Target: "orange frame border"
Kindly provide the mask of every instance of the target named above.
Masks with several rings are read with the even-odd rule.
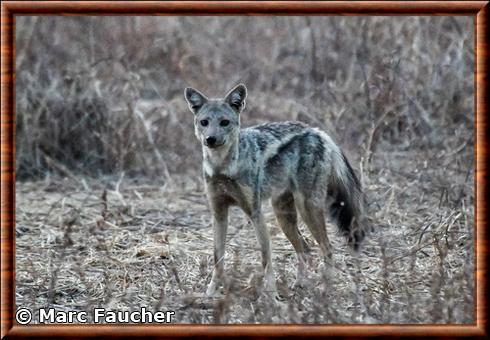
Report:
[[[168,1],[164,2],[146,1],[131,2],[117,1],[112,2],[94,1],[28,1],[3,1],[1,5],[1,337],[15,338],[50,337],[78,338],[99,336],[104,337],[136,337],[145,336],[174,338],[197,336],[247,336],[266,337],[289,336],[313,337],[328,336],[473,336],[485,338],[489,336],[486,296],[487,292],[488,238],[487,211],[485,200],[488,189],[488,142],[487,138],[488,67],[489,63],[488,44],[488,1],[308,1]],[[231,325],[54,325],[16,325],[13,320],[15,303],[15,164],[15,19],[16,15],[466,15],[475,17],[475,97],[476,117],[475,121],[476,197],[476,314],[476,324],[472,325]]]

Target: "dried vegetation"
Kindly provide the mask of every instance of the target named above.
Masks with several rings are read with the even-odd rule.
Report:
[[[474,186],[473,19],[468,17],[179,17],[17,17],[17,86],[16,305],[34,309],[48,306],[63,310],[90,310],[97,306],[116,310],[151,309],[176,311],[175,323],[474,323]],[[274,306],[261,291],[260,253],[251,227],[238,209],[232,212],[227,251],[228,282],[221,298],[203,296],[212,268],[212,230],[202,182],[199,175],[200,151],[182,95],[183,86],[194,86],[216,96],[241,80],[249,86],[249,100],[241,121],[244,125],[273,120],[297,119],[325,129],[342,145],[362,179],[374,228],[358,257],[350,252],[331,224],[328,231],[335,250],[333,267],[320,268],[315,245],[306,287],[292,291],[296,262],[294,251],[277,226],[269,205],[265,215],[273,237],[274,260],[279,289],[286,301]],[[314,244],[307,230],[307,242]]]

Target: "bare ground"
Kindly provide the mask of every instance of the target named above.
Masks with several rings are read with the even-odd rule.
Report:
[[[204,293],[212,271],[212,227],[202,184],[198,177],[173,176],[173,184],[163,188],[146,179],[120,177],[92,179],[77,177],[17,183],[16,306],[30,308],[53,307],[59,310],[84,310],[89,312],[96,307],[118,310],[134,310],[145,307],[151,310],[175,311],[174,322],[185,323],[474,323],[474,283],[473,181],[472,162],[455,162],[453,158],[465,148],[461,147],[451,155],[435,151],[387,153],[373,157],[372,169],[365,169],[361,177],[368,197],[373,228],[359,254],[352,253],[332,225],[328,223],[328,231],[334,250],[334,263],[323,269],[317,258],[318,249],[308,231],[301,227],[307,240],[313,247],[306,288],[291,289],[297,271],[294,250],[277,226],[269,204],[265,208],[266,219],[272,234],[274,264],[280,293],[285,301],[274,305],[261,290],[262,273],[259,248],[252,228],[239,210],[231,211],[226,266],[229,279],[221,297],[209,298]]]

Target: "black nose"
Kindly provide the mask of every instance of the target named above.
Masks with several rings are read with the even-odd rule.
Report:
[[[216,142],[216,137],[210,136],[208,137],[206,137],[206,142],[208,146],[213,146]]]

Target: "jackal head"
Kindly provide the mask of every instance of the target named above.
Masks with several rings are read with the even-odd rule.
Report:
[[[239,84],[229,91],[224,98],[214,99],[210,99],[200,92],[192,88],[185,88],[185,98],[191,111],[194,115],[195,134],[205,148],[216,150],[227,149],[232,144],[236,142],[238,138],[240,127],[240,112],[244,109],[247,92],[245,85]]]

